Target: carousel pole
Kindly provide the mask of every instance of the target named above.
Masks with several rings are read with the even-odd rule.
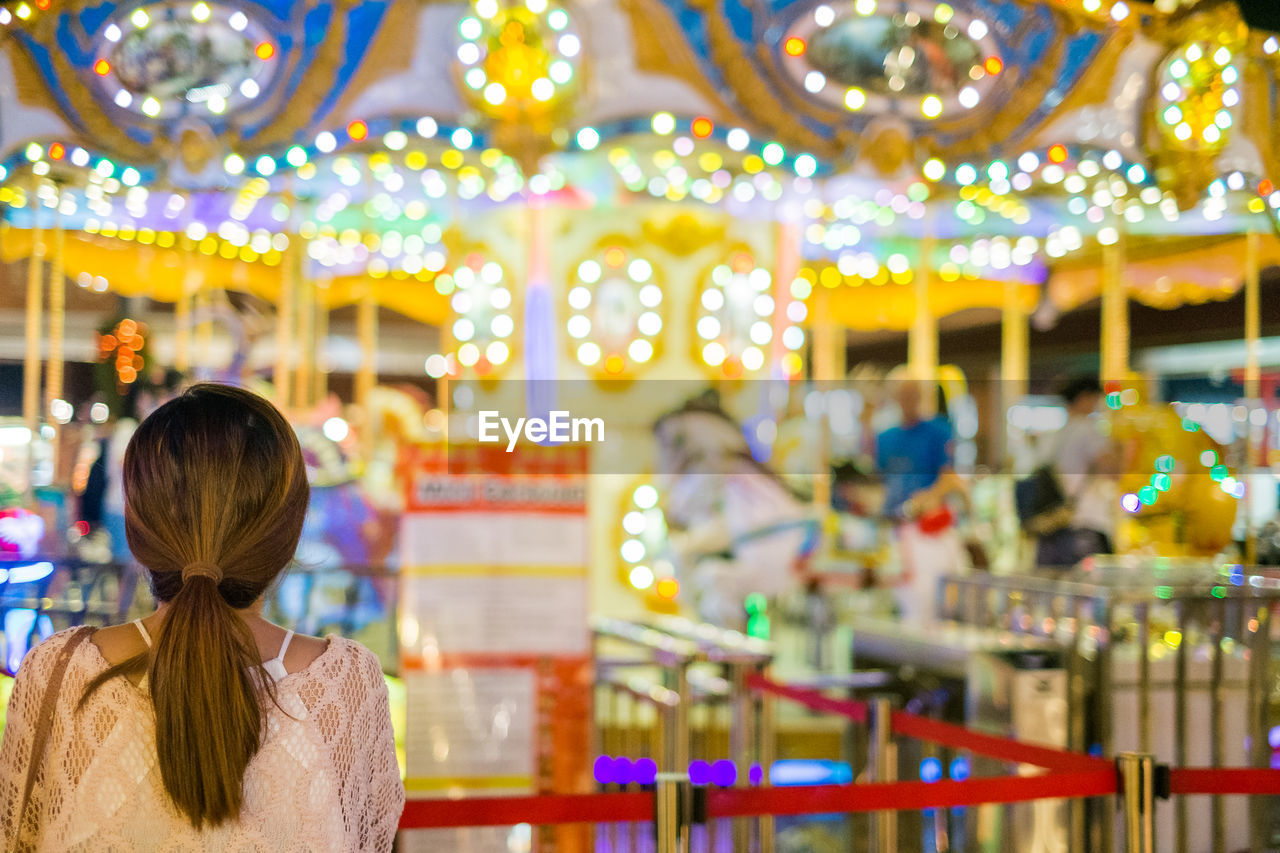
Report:
[[[286,259],[292,268],[290,277],[294,284],[297,294],[297,343],[301,356],[297,364],[294,397],[295,405],[305,409],[311,405],[313,366],[315,347],[315,296],[313,284],[303,274],[301,253],[291,252]]]
[[[1123,229],[1117,229],[1117,240],[1112,244],[1102,246],[1103,278],[1101,316],[1101,379],[1104,383],[1122,381],[1128,373],[1129,343],[1130,338],[1128,300],[1124,272],[1126,265],[1125,235]]]
[[[39,180],[33,178],[29,197],[32,212],[31,237],[32,241],[28,265],[26,304],[23,413],[29,433],[27,468],[27,495],[31,495],[32,489],[30,475],[34,465],[34,447],[38,437],[40,422],[41,317],[43,304],[42,279],[45,248],[40,222],[38,198]]]
[[[1001,390],[1000,399],[1001,411],[1006,412],[1027,394],[1029,379],[1029,319],[1022,300],[1022,282],[1006,281],[1004,285],[1001,331],[1002,335],[1001,358]],[[1000,458],[1008,454],[1008,428],[997,432],[1001,441]]]
[[[319,282],[315,283],[318,289],[315,295],[315,344],[314,348],[315,358],[312,396],[317,403],[324,400],[328,393],[328,374],[329,370],[325,348],[329,332],[328,281]],[[324,291],[325,300],[320,298],[320,290]]]
[[[195,294],[194,299],[195,314],[199,318],[195,331],[195,362],[198,367],[202,367],[207,370],[211,367],[212,357],[212,298],[207,286],[208,282],[207,277]]]
[[[64,378],[64,347],[66,314],[65,303],[65,268],[64,264],[65,232],[62,222],[60,207],[61,195],[60,188],[55,184],[55,204],[52,253],[50,260],[49,305],[49,352],[46,364],[45,393],[45,412],[50,415],[52,401],[63,398]],[[50,422],[56,432],[60,428],[56,418],[52,418]]]
[[[360,364],[356,375],[355,396],[359,411],[367,414],[371,393],[377,382],[377,367],[376,363],[377,349],[378,321],[377,304],[371,280],[365,279],[357,307],[357,332],[361,355]]]
[[[912,380],[928,383],[936,383],[938,374],[938,326],[930,301],[930,289],[932,277],[931,264],[934,240],[930,234],[921,239],[918,267],[914,277],[915,313],[908,337],[908,372]],[[937,404],[937,392],[931,388],[928,392],[923,394],[921,410],[926,418],[936,414]]]
[[[1245,303],[1245,315],[1244,332],[1246,355],[1244,378],[1244,394],[1248,407],[1263,405],[1260,392],[1260,328],[1261,324],[1260,295],[1260,235],[1251,228],[1246,236]],[[1255,439],[1256,430],[1251,419],[1246,421],[1246,445],[1245,462],[1241,475],[1245,479],[1245,562],[1251,565],[1256,562],[1256,540],[1253,524],[1252,511],[1253,507],[1252,486],[1248,479],[1255,464],[1255,455],[1258,449]]]
[[[301,239],[295,229],[284,252],[280,268],[279,296],[277,307],[276,350],[273,371],[273,382],[276,406],[287,410],[291,404],[291,378],[290,363],[293,343],[294,309],[294,267],[292,256],[298,250],[293,244]]]
[[[199,288],[201,276],[198,267],[190,266],[185,274],[175,306],[174,366],[176,370],[184,374],[191,369],[191,321],[192,295]]]

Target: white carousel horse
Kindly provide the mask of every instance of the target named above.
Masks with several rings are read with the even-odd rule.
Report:
[[[669,534],[669,554],[679,577],[687,579],[694,590],[700,616],[707,621],[727,627],[742,627],[745,619],[744,601],[752,592],[774,597],[794,584],[797,569],[816,548],[822,528],[809,503],[793,492],[774,472],[753,459],[740,427],[711,400],[698,400],[660,418],[654,427],[658,446],[658,484]]]

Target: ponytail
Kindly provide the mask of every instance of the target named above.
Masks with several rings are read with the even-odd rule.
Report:
[[[176,807],[197,829],[238,817],[243,800],[243,780],[246,768],[258,749],[262,738],[262,708],[259,691],[272,687],[262,670],[253,634],[219,593],[216,580],[208,575],[191,575],[170,602],[156,641],[149,672],[150,691],[155,713],[157,759],[164,787]]]
[[[116,675],[148,673],[155,716],[157,759],[164,788],[177,810],[198,829],[238,818],[242,806],[244,773],[263,741],[264,701],[276,702],[274,684],[263,668],[254,637],[239,613],[260,599],[293,558],[307,510],[309,491],[301,449],[289,423],[268,401],[243,389],[200,383],[158,409],[137,428],[124,457],[125,529],[133,556],[147,569],[153,595],[166,606],[154,647],[114,666],[90,681],[81,699],[82,706],[97,688]]]

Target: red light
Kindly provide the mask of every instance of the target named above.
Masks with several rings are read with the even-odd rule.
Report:
[[[626,254],[623,249],[616,247],[610,247],[604,254],[604,259],[607,265],[614,268],[621,267],[626,258]]]
[[[103,58],[96,61],[93,66],[95,73],[100,76],[107,76],[111,71],[111,64],[107,59]]]
[[[784,43],[784,50],[787,55],[795,57],[803,56],[806,51],[807,46],[804,40],[798,37],[793,36],[786,39]]]
[[[675,599],[679,592],[679,583],[675,578],[669,577],[664,577],[657,581],[655,587],[655,591],[658,597],[669,600]]]
[[[1048,159],[1052,162],[1058,164],[1065,162],[1068,154],[1066,147],[1061,144],[1055,144],[1048,149]]]
[[[740,378],[743,374],[743,368],[741,362],[735,358],[726,358],[722,365],[723,374],[728,378],[733,379]]]
[[[54,160],[62,160],[65,155],[65,146],[59,142],[55,142],[50,145],[48,151],[50,158]]]
[[[606,373],[615,375],[621,373],[625,366],[625,361],[620,355],[614,354],[610,354],[604,361],[604,368]]]
[[[255,51],[256,56],[261,60],[269,60],[275,55],[275,47],[269,42],[264,41],[257,44]]]
[[[90,531],[90,524],[85,520],[78,520],[73,527],[81,536],[87,536]]]
[[[43,10],[48,10],[51,5],[51,0],[36,0],[36,5],[38,9]]]
[[[360,120],[356,120],[347,125],[347,132],[350,138],[355,141],[361,141],[367,138],[368,134],[368,128],[366,123]]]
[[[698,138],[707,138],[711,133],[713,129],[713,124],[711,120],[705,117],[698,117],[693,120],[692,125],[692,131],[694,136]]]
[[[984,67],[987,72],[992,75],[998,75],[1003,69],[1003,62],[998,56],[990,56],[984,63]]]
[[[1261,196],[1269,196],[1275,189],[1273,182],[1268,179],[1263,179],[1258,185],[1258,194]]]

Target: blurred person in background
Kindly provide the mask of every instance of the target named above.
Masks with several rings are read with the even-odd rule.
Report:
[[[897,599],[900,613],[905,620],[923,625],[934,621],[938,578],[960,571],[967,563],[964,546],[956,530],[956,520],[946,500],[953,494],[964,495],[964,484],[952,469],[952,429],[944,413],[926,418],[923,412],[923,394],[930,390],[929,384],[909,380],[897,382],[893,392],[901,414],[900,423],[881,432],[876,439],[876,464],[884,483],[884,503],[881,514],[893,524],[901,569]]]
[[[1119,454],[1110,436],[1107,421],[1097,413],[1103,397],[1103,388],[1094,376],[1081,376],[1068,381],[1059,392],[1065,403],[1068,415],[1067,423],[1049,439],[1043,463],[1054,468],[1071,513],[1068,527],[1037,538],[1036,566],[1059,569],[1070,567],[1091,554],[1112,554],[1116,523],[1117,490],[1116,481]]]

